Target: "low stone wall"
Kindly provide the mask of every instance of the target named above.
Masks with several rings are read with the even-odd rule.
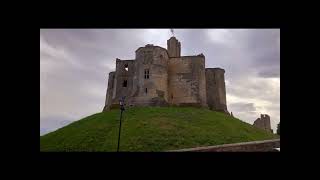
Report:
[[[272,140],[256,141],[249,142],[230,144],[220,145],[214,146],[200,147],[196,148],[184,149],[168,151],[171,152],[266,152],[277,151],[273,149],[276,148],[280,148],[280,139],[276,139]]]

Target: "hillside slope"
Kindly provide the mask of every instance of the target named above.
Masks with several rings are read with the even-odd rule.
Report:
[[[122,127],[121,134],[120,151],[161,151],[202,146],[216,145],[230,143],[244,142],[277,138],[278,136],[256,128],[251,125],[221,113],[199,108],[185,107],[134,107],[126,110],[123,115]],[[40,151],[116,151],[117,145],[120,110],[110,110],[112,111],[95,114],[75,122],[55,131],[40,137]]]

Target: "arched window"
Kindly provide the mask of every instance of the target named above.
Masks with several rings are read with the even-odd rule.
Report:
[[[125,64],[124,66],[126,71],[128,71],[128,64]]]

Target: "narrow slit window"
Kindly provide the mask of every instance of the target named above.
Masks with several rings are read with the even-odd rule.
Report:
[[[127,87],[127,80],[124,80],[123,83],[123,87]]]
[[[144,73],[144,77],[145,79],[149,79],[149,69],[145,69]]]
[[[147,94],[148,93],[148,89],[146,87],[145,89],[145,93]]]

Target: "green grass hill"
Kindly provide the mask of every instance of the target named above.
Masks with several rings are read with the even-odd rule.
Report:
[[[135,107],[126,110],[123,114],[121,136],[120,147],[120,151],[142,151],[146,152],[155,151],[162,151],[186,148],[234,143],[279,138],[279,136],[273,134],[256,128],[251,125],[240,120],[219,112],[211,111],[207,109],[188,107]],[[99,113],[89,116],[48,134],[40,136],[40,151],[80,151],[109,152],[116,151],[117,145],[120,112],[117,108],[108,112]]]

